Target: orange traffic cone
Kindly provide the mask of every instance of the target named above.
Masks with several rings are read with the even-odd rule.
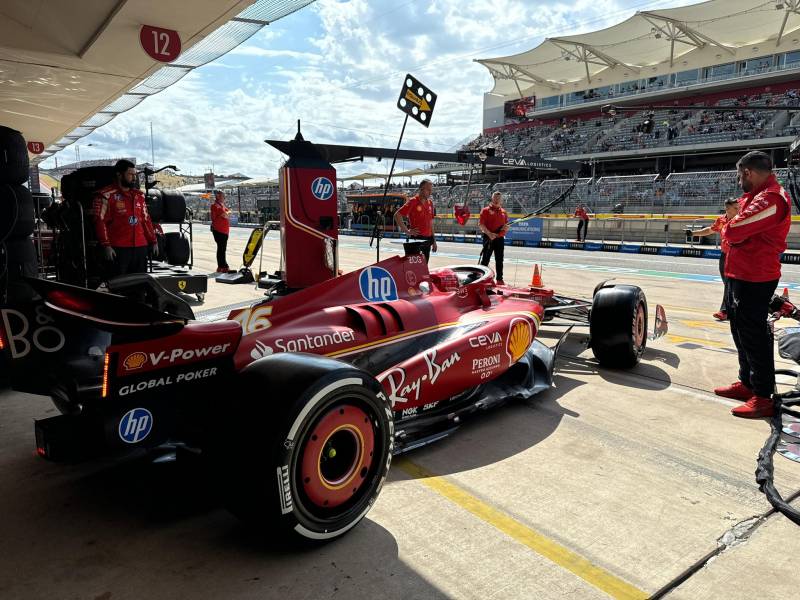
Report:
[[[531,283],[531,287],[535,288],[539,288],[543,287],[543,282],[539,265],[535,264],[532,277]]]
[[[787,299],[789,298],[789,294],[788,287],[785,287],[783,291],[783,298]]]

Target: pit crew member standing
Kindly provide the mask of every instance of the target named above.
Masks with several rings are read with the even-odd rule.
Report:
[[[437,246],[434,235],[434,222],[435,210],[431,196],[433,184],[430,180],[424,179],[420,183],[417,195],[411,197],[405,203],[395,214],[394,219],[398,229],[414,239],[423,240],[422,250],[427,263],[429,259],[431,250],[437,252]],[[407,226],[403,217],[407,217],[409,222]]]
[[[739,380],[731,385],[714,390],[718,396],[747,401],[744,405],[732,409],[733,415],[746,418],[772,417],[774,409],[771,397],[775,387],[773,337],[767,322],[770,301],[777,286],[781,274],[780,257],[785,248],[791,221],[791,205],[789,197],[772,172],[771,158],[763,152],[755,151],[747,153],[737,164],[738,176],[744,194],[740,200],[738,214],[723,227],[722,236],[729,246],[724,271],[728,282],[728,315],[732,336],[738,352],[739,364]]]
[[[697,236],[706,236],[716,232],[721,232],[725,224],[737,214],[739,206],[738,200],[732,198],[725,201],[725,214],[717,218],[712,225],[701,229],[692,231],[692,235]],[[727,301],[728,287],[725,275],[725,263],[729,247],[727,240],[722,237],[720,246],[721,250],[719,261],[719,268],[720,276],[724,285],[723,297],[719,311],[715,312],[712,316],[719,321],[723,321],[727,320]]]
[[[216,257],[218,266],[217,273],[226,273],[230,270],[226,260],[226,251],[230,228],[230,209],[225,206],[225,197],[222,191],[218,190],[214,192],[215,196],[215,201],[211,206],[210,210],[211,216],[211,229],[217,248]]]
[[[148,212],[143,192],[135,187],[136,177],[135,164],[126,160],[119,160],[114,166],[117,182],[98,191],[93,199],[93,215],[96,234],[106,260],[113,263],[113,276],[135,273],[143,273],[147,271],[148,245],[152,250],[153,255],[157,257],[158,249],[154,228]]]
[[[577,241],[585,241],[588,230],[588,224],[591,217],[583,205],[584,204],[579,203],[573,216],[579,220],[577,231]],[[581,232],[583,229],[583,237],[581,240]]]
[[[483,248],[481,254],[480,264],[487,267],[494,252],[497,281],[498,285],[504,285],[503,276],[504,244],[504,237],[508,229],[508,216],[502,205],[502,193],[494,192],[491,197],[490,204],[481,210],[479,220],[479,227],[483,234]]]

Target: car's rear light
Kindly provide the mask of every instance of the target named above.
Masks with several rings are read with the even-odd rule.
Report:
[[[0,323],[0,351],[4,350],[6,348],[5,333],[4,327]]]
[[[45,448],[41,447],[37,447],[36,452],[38,456],[42,457],[46,457],[46,452]]]
[[[107,351],[104,356],[103,377],[102,382],[102,386],[101,397],[106,398],[108,393],[109,373],[110,354]]]
[[[93,303],[90,302],[85,299],[64,290],[53,290],[47,293],[47,300],[52,304],[61,308],[76,312],[84,313],[91,312],[94,307]]]

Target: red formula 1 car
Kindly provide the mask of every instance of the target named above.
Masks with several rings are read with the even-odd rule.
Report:
[[[588,325],[593,353],[602,365],[628,368],[638,362],[647,342],[648,307],[643,292],[635,286],[602,283],[589,301],[559,297],[548,289],[520,289],[496,285],[492,271],[476,265],[429,270],[421,254],[397,256],[287,295],[273,295],[218,322],[196,322],[187,304],[155,285],[146,274],[117,279],[110,294],[39,280],[30,282],[42,298],[38,304],[0,309],[0,341],[10,357],[16,390],[50,395],[63,414],[36,423],[37,452],[52,460],[75,460],[140,447],[155,448],[170,444],[201,452],[216,475],[227,504],[234,513],[256,524],[288,531],[304,539],[326,540],[344,534],[366,514],[379,494],[393,454],[439,439],[452,431],[463,417],[513,398],[526,398],[551,387],[556,350],[535,339],[544,321]],[[667,329],[661,307],[657,308],[656,335]]]

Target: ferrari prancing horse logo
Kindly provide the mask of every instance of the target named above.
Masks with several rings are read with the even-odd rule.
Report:
[[[183,291],[186,289],[187,283],[185,280],[179,280],[177,285],[180,290]]]

